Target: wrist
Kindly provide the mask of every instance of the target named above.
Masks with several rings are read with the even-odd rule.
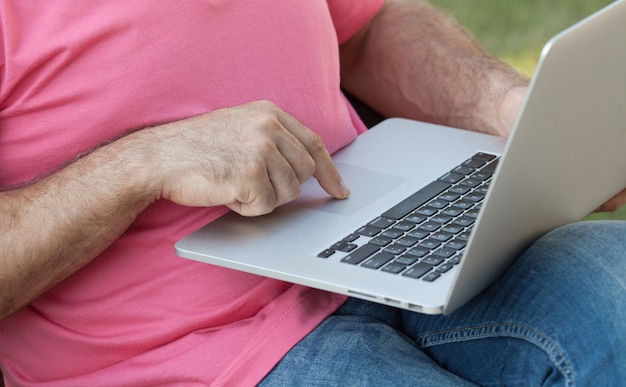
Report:
[[[514,125],[525,98],[527,90],[527,86],[516,86],[506,91],[499,100],[497,104],[496,111],[495,127],[494,128],[497,135],[504,137],[508,137]]]
[[[146,206],[158,199],[160,175],[159,168],[159,151],[156,146],[155,134],[152,132],[153,128],[146,128],[128,135],[105,147],[102,151],[103,162],[111,168],[116,178],[125,178],[125,182],[118,181],[121,190],[131,202],[135,202],[140,207]]]

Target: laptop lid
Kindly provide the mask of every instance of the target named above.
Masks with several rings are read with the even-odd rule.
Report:
[[[464,266],[456,288],[452,292],[446,306],[453,310],[486,285],[474,280],[485,266],[500,274],[535,239],[556,227],[579,220],[626,186],[626,34],[626,2],[618,1],[553,37],[545,46],[532,81],[525,105],[506,148],[493,184],[468,249],[468,261],[485,264]]]

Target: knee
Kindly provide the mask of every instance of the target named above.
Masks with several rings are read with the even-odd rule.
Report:
[[[594,326],[607,330],[617,329],[616,333],[622,339],[626,330],[626,222],[610,221],[591,221],[572,224],[561,227],[540,238],[522,255],[518,261],[523,276],[536,285],[537,294],[544,302],[553,304],[552,312],[561,311],[564,317],[570,313],[580,317],[577,321],[580,328]]]
[[[547,234],[535,242],[519,259],[520,268],[527,277],[526,285],[536,290],[534,302],[543,305],[542,312],[538,318],[551,321],[561,336],[570,338],[565,346],[571,351],[568,356],[576,363],[584,365],[612,376],[626,377],[626,369],[614,370],[610,366],[618,366],[626,361],[626,276],[626,222],[606,221],[582,222],[561,227]],[[584,359],[590,352],[594,352],[595,360]]]
[[[524,255],[540,259],[548,259],[555,260],[559,265],[563,259],[568,266],[586,264],[603,267],[608,270],[616,270],[626,271],[626,222],[620,221],[588,221],[565,225],[548,233],[536,241],[527,251]]]
[[[510,270],[510,279],[514,285],[510,291],[514,294],[522,289],[524,294],[532,294],[533,302],[542,308],[542,313],[551,315],[559,320],[573,322],[571,329],[586,329],[595,326],[605,330],[622,330],[614,332],[621,337],[625,337],[626,327],[626,222],[601,221],[597,222],[581,222],[561,227],[547,234],[539,239],[521,255]]]
[[[580,298],[581,302],[586,299],[596,303],[601,300],[612,303],[620,303],[619,308],[626,308],[626,222],[608,221],[598,221],[594,222],[581,222],[567,225],[554,230],[540,238],[522,254],[516,263],[522,271],[524,276],[529,276],[553,291],[558,291],[561,295]]]

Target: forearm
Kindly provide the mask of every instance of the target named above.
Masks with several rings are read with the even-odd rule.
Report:
[[[527,82],[508,66],[486,53],[471,36],[458,26],[454,20],[423,1],[388,1],[369,26],[341,47],[342,71],[342,84],[345,89],[386,116],[400,116],[474,130],[505,135],[501,127],[510,127],[512,118],[500,116],[498,106],[510,104],[518,108]],[[506,92],[518,88],[515,93]]]
[[[88,263],[117,239],[154,198],[148,178],[142,176],[141,159],[143,155],[140,147],[135,146],[138,140],[131,135],[101,148],[78,160],[60,171],[21,189],[0,192],[0,212],[2,216],[0,238],[0,318],[6,317],[32,300]]]

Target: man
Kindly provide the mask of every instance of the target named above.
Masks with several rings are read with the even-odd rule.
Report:
[[[345,198],[350,194],[328,156],[366,130],[341,93],[341,86],[386,115],[420,119],[506,136],[525,92],[526,82],[510,69],[487,55],[449,19],[423,2],[370,0],[252,1],[59,1],[48,7],[17,1],[0,3],[3,52],[0,127],[0,213],[2,217],[0,281],[0,364],[8,385],[150,385],[154,384],[289,385],[464,383],[586,382],[597,375],[610,379],[623,377],[624,329],[624,266],[625,226],[621,223],[574,226],[557,231],[538,242],[499,282],[450,318],[412,314],[282,282],[180,259],[173,254],[173,242],[231,209],[249,217],[266,213],[298,196],[300,183],[312,175],[331,196]],[[598,303],[612,305],[603,317],[584,293],[565,303],[562,295],[585,276]],[[591,254],[603,255],[600,271],[613,271],[612,280],[596,280],[600,272],[589,272]],[[581,334],[588,325],[597,330],[590,335],[602,350],[591,351]],[[550,276],[561,277],[551,290],[545,286]],[[557,272],[561,260],[576,263]],[[572,318],[584,305],[582,322]]]

